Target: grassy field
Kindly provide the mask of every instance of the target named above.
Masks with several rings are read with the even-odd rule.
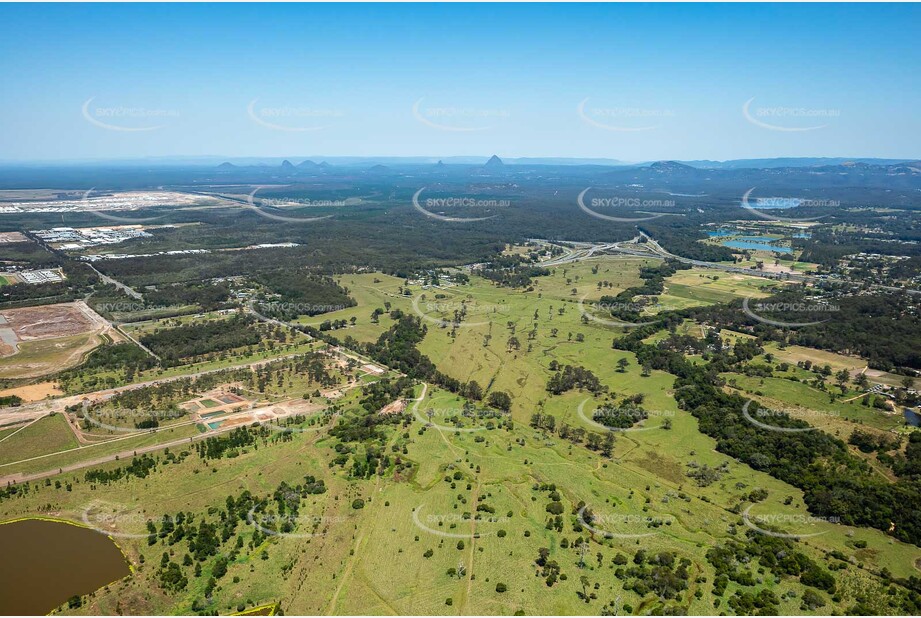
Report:
[[[779,283],[767,281],[763,278],[732,273],[715,274],[711,269],[694,268],[679,271],[666,280],[664,293],[659,296],[659,304],[654,311],[675,310],[698,306],[729,302],[737,298],[762,298],[771,294],[772,290],[780,288]]]
[[[0,378],[23,378],[41,376],[74,366],[80,363],[89,352],[103,341],[97,334],[81,334],[72,336],[30,341],[22,341],[18,343],[19,351],[15,354],[0,359]]]
[[[508,615],[520,610],[527,613],[596,614],[619,597],[636,611],[653,611],[659,602],[624,591],[613,573],[612,560],[617,553],[672,551],[692,560],[690,586],[681,601],[691,615],[714,612],[707,593],[697,600],[695,590],[709,591],[709,585],[693,582],[699,576],[712,582],[713,572],[704,555],[710,546],[731,537],[731,527],[742,528],[741,517],[728,509],[755,487],[768,490],[769,498],[759,504],[757,513],[798,517],[805,513],[800,493],[784,484],[715,453],[713,441],[697,432],[695,419],[677,410],[672,428],[620,435],[612,461],[516,423],[515,430],[445,431],[414,420],[409,427],[392,432],[389,442],[406,444],[408,458],[418,466],[412,478],[402,482],[351,479],[327,465],[333,443],[320,432],[298,434],[289,442],[271,442],[232,458],[203,462],[193,455],[180,464],[162,465],[149,478],[124,480],[105,488],[106,509],[136,516],[112,532],[143,534],[142,518],[180,511],[200,512],[245,489],[264,496],[280,483],[309,473],[325,480],[330,491],[308,499],[302,509],[325,522],[322,537],[274,537],[232,563],[215,593],[211,610],[227,615],[239,607],[279,601],[286,614],[419,613],[441,615],[490,613]],[[209,567],[179,595],[167,594],[156,583],[156,566],[164,545],[148,546],[145,539],[116,538],[138,570],[133,577],[97,593],[78,613],[113,613],[116,604],[130,612],[189,612],[194,598],[201,598]],[[799,524],[798,533],[833,531],[801,542],[799,549],[816,559],[831,549],[859,555],[862,566],[835,573],[846,596],[872,584],[864,569],[886,566],[898,577],[912,574],[921,550],[893,542],[882,533],[820,524]],[[613,523],[605,524],[626,538],[593,541],[583,569],[569,524],[563,533],[546,528],[548,493],[534,489],[534,483],[555,483],[568,514],[580,500]],[[64,475],[60,480],[72,483],[72,491],[44,487],[21,499],[0,503],[4,519],[33,513],[49,500],[56,503],[59,515],[75,519],[102,495],[82,480],[82,474]],[[727,462],[728,470],[716,484],[699,489],[685,476],[687,460],[717,466]],[[533,562],[540,547],[546,547],[568,577],[550,588],[535,574]],[[420,407],[442,408],[456,402],[455,396],[431,387]],[[477,522],[463,516],[484,502],[496,513]],[[764,585],[779,594],[795,588],[789,580],[766,579]],[[587,603],[578,598],[583,575],[598,597]],[[652,530],[640,522],[648,515],[669,523]],[[782,612],[798,613],[797,599],[783,602]],[[462,564],[466,572],[461,578],[447,572]],[[363,510],[349,507],[356,497],[366,501]],[[663,393],[655,405],[666,405],[671,398]],[[867,548],[855,551],[855,541],[866,541]],[[496,593],[497,583],[506,584],[507,592]]]
[[[78,444],[76,438],[63,415],[56,414],[41,418],[0,443],[0,464],[5,464],[44,454],[76,448]]]
[[[614,573],[616,555],[668,551],[690,560],[688,588],[672,603],[691,615],[730,612],[728,605],[715,607],[711,593],[715,572],[705,556],[710,548],[745,534],[743,512],[754,489],[765,489],[767,497],[750,508],[755,515],[777,518],[784,533],[817,535],[800,539],[795,548],[825,566],[832,550],[853,559],[834,573],[841,599],[828,601],[819,613],[845,612],[860,596],[885,613],[886,586],[873,574],[886,566],[896,578],[917,575],[921,548],[900,543],[879,531],[808,520],[801,491],[717,452],[715,441],[699,432],[696,419],[678,406],[672,391],[674,376],[654,370],[644,378],[633,354],[611,348],[623,331],[582,317],[579,300],[611,295],[638,283],[640,260],[606,257],[554,269],[552,276],[536,278],[532,291],[502,289],[474,275],[469,285],[441,288],[410,287],[410,297],[399,293],[403,280],[374,273],[341,277],[359,306],[323,316],[323,320],[356,318],[356,324],[335,334],[371,342],[394,323],[386,313],[374,324],[370,312],[385,305],[422,317],[429,331],[419,347],[443,372],[461,380],[475,379],[488,391],[507,391],[513,398],[510,427],[490,419],[465,418],[454,424],[466,401],[433,385],[417,385],[409,410],[419,412],[403,425],[387,426],[382,453],[413,465],[411,474],[353,476],[335,462],[345,453],[361,455],[362,445],[345,447],[318,425],[242,449],[234,457],[203,461],[194,452],[177,463],[162,463],[146,478],[126,477],[101,489],[85,481],[84,471],[55,476],[71,490],[34,483],[34,491],[0,503],[0,519],[43,513],[50,503],[59,516],[77,521],[88,506],[104,499],[108,509],[136,516],[112,520],[110,532],[144,534],[143,520],[181,511],[204,514],[245,490],[269,498],[280,482],[297,483],[307,474],[324,480],[329,491],[303,499],[302,513],[322,522],[318,536],[271,536],[250,548],[251,528],[241,527],[242,547],[204,609],[223,615],[277,601],[285,614],[599,614],[606,612],[653,614],[664,609],[661,599],[627,590]],[[207,561],[199,578],[187,566],[188,588],[171,594],[159,586],[158,563],[170,547],[162,540],[116,537],[137,570],[131,578],[97,592],[77,613],[190,613],[201,600],[214,560]],[[831,401],[828,394],[802,382],[727,374],[737,389],[767,403],[785,402],[828,413],[824,429],[842,436],[858,422],[885,431],[887,419],[854,402]],[[539,411],[571,425],[598,432],[590,411],[608,401],[640,394],[651,416],[633,431],[617,432],[612,458],[529,427],[531,415]],[[703,279],[692,271],[673,285],[706,292],[684,301],[704,303],[761,292],[762,280]],[[588,367],[609,390],[597,398],[575,389],[558,396],[546,391],[551,362]],[[783,614],[799,614],[803,586],[789,578],[776,578],[753,567],[760,588],[776,592]],[[575,541],[589,536],[576,517],[581,502],[592,509],[615,538],[593,535],[583,561]],[[548,587],[535,562],[544,547],[565,576]],[[562,507],[562,531],[548,524],[550,495],[540,484],[555,484]],[[271,396],[301,396],[307,385],[293,378],[267,388]],[[702,486],[689,476],[690,464],[720,469],[714,483]],[[354,388],[337,401],[346,416],[354,414],[363,393]],[[456,327],[440,324],[464,306],[468,316]],[[678,331],[701,336],[699,327],[687,321]],[[70,452],[55,456],[53,466],[77,454]],[[740,587],[730,581],[723,602]],[[81,450],[101,452],[115,447],[108,444]],[[788,373],[804,378],[809,372],[794,368]],[[198,433],[193,425],[171,430]],[[616,368],[621,358],[629,362],[623,372]],[[155,434],[129,440],[161,440]],[[662,525],[649,527],[647,517]]]

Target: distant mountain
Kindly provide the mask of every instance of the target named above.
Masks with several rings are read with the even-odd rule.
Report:
[[[703,160],[682,161],[688,165],[696,168],[711,169],[740,169],[744,168],[759,169],[796,167],[816,167],[847,164],[848,163],[864,163],[874,165],[887,165],[905,162],[906,160],[900,159],[860,158],[822,157],[783,157],[781,158],[741,159],[721,161]]]
[[[229,162],[224,162],[217,166],[219,170],[230,170],[235,169],[238,167],[237,166]]]
[[[921,163],[912,162],[881,165],[859,161],[848,161],[832,165],[751,168],[701,168],[674,161],[659,161],[648,165],[626,168],[616,168],[602,173],[604,180],[635,188],[671,191],[692,194],[719,192],[737,193],[741,195],[756,186],[759,192],[783,190],[799,193],[832,189],[842,190],[848,188],[921,189]]]
[[[296,166],[299,170],[315,170],[321,167],[321,166],[309,159],[303,161]]]
[[[661,174],[693,174],[697,172],[696,168],[676,161],[658,161],[650,165],[648,169],[651,171]]]
[[[484,164],[483,169],[502,169],[505,165],[501,159],[496,155],[494,155]]]
[[[288,173],[296,173],[297,169],[290,161],[284,160],[280,166],[282,171]]]

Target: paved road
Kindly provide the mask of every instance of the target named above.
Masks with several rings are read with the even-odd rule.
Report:
[[[629,241],[610,243],[598,243],[594,244],[563,241],[578,247],[565,256],[540,263],[540,266],[551,267],[582,260],[601,254],[610,252],[637,257],[671,259],[693,266],[712,269],[781,281],[819,283],[828,280],[821,277],[800,273],[772,273],[725,263],[696,260],[676,255],[666,250],[656,241],[644,232],[640,232],[640,235]],[[886,291],[900,291],[915,295],[921,295],[921,290],[902,288],[871,283],[864,284],[871,289]],[[537,242],[551,243],[551,241],[533,239]],[[644,237],[646,242],[639,242]]]
[[[245,414],[254,416],[252,420],[210,430],[190,437],[186,437],[142,447],[127,449],[121,452],[86,460],[40,472],[28,474],[16,473],[0,477],[0,487],[5,486],[9,483],[19,483],[37,480],[63,473],[70,472],[118,460],[129,459],[133,456],[188,444],[231,431],[239,427],[252,425],[256,423],[265,423],[265,419],[258,419],[258,413],[272,411],[274,421],[305,412],[303,408],[295,407],[287,407],[283,404],[276,403],[266,406],[245,411]],[[39,457],[44,457],[71,452],[78,449],[69,449],[56,453],[47,454]],[[77,448],[82,449],[91,447],[93,445],[86,445]],[[280,406],[283,411],[282,415],[277,412]],[[133,435],[145,435],[144,431]],[[237,416],[243,416],[243,411]]]
[[[160,378],[92,392],[32,403],[0,410],[0,426],[30,421],[53,412],[62,413],[67,406],[80,405],[85,399],[94,402],[110,398],[119,393],[187,378],[195,378],[205,375],[218,372],[246,368],[256,368],[275,361],[291,358],[304,354],[304,351],[284,355],[232,366],[203,370],[198,372]]]

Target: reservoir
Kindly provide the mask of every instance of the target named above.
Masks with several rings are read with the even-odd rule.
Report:
[[[755,236],[741,236],[736,239],[723,241],[722,246],[738,249],[772,251],[780,253],[790,253],[792,250],[788,247],[780,245],[771,244],[771,241],[777,241],[777,239]]]
[[[90,593],[130,574],[129,565],[118,546],[107,536],[91,529],[56,521],[27,519],[0,524],[0,547],[2,551],[0,562],[0,615],[43,615],[74,597]]]

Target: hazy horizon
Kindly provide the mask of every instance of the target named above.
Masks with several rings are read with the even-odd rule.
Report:
[[[0,161],[43,162],[138,159],[148,157],[277,157],[276,153],[323,152],[323,157],[478,156],[616,159],[625,162],[810,157],[915,159],[921,124],[912,104],[921,98],[919,81],[901,67],[918,65],[921,49],[914,33],[921,9],[916,5],[413,5],[1,5],[0,53],[16,61],[3,63],[0,76],[9,94],[0,104]]]

